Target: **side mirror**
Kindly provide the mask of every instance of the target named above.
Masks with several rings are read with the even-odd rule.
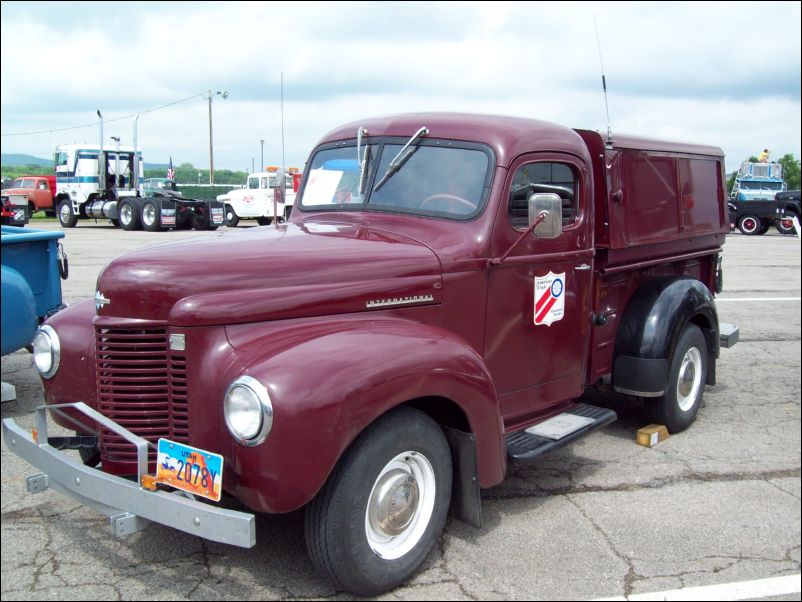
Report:
[[[278,188],[283,189],[285,186],[285,171],[283,168],[279,168],[276,172],[276,176],[274,182],[273,188]]]
[[[562,201],[558,194],[550,193],[538,193],[530,196],[528,200],[529,216],[529,221],[530,227],[541,214],[546,213],[544,221],[536,226],[532,233],[537,238],[551,239],[559,237],[562,233]]]

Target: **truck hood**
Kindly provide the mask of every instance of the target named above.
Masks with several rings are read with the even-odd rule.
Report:
[[[13,195],[16,196],[29,196],[34,192],[34,188],[7,188],[0,191],[0,195],[7,196]]]
[[[244,323],[277,319],[356,312],[383,308],[439,303],[442,295],[442,272],[438,258],[427,246],[408,238],[369,227],[346,224],[313,222],[300,225],[254,228],[244,232],[223,232],[213,236],[162,245],[133,252],[111,262],[99,276],[96,298],[97,313],[100,317],[166,321],[175,326],[193,326]]]

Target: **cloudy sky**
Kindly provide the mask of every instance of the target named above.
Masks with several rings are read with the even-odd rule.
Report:
[[[259,164],[263,138],[265,164],[282,164],[281,79],[284,85],[285,165],[301,165],[321,136],[343,122],[390,113],[444,110],[534,117],[573,127],[607,130],[594,18],[598,24],[613,132],[705,143],[723,147],[729,172],[742,160],[768,146],[774,158],[788,152],[800,157],[800,2],[693,2],[685,3],[547,2],[293,2],[132,3],[2,2],[1,31],[2,153],[25,153],[48,158],[57,143],[98,141],[96,109],[107,119],[105,134],[133,142],[133,114],[139,113],[138,142],[148,162],[188,162],[209,168],[208,90],[229,92],[227,100],[215,95],[213,110],[215,168],[245,170]]]

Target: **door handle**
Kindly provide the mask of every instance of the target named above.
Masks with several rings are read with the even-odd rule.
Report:
[[[583,265],[576,266],[574,269],[574,270],[581,271],[586,271],[591,269],[591,266],[587,264],[581,264]]]

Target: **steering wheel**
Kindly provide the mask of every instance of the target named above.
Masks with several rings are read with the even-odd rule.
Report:
[[[443,193],[439,193],[430,196],[423,200],[420,206],[422,210],[429,204],[440,200],[449,202],[453,201],[468,208],[472,213],[476,208],[476,204],[464,198],[455,195]]]

